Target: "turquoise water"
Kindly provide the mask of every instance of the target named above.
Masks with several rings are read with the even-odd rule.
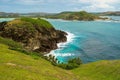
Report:
[[[0,18],[0,22],[6,21],[10,21],[16,19],[14,18]]]
[[[65,31],[70,35],[66,36],[68,37],[68,41],[65,43],[58,44],[59,48],[50,52],[50,54],[51,54],[55,55],[58,59],[58,60],[62,62],[66,62],[70,59],[76,57],[80,57],[84,63],[93,62],[93,61],[102,60],[107,60],[120,59],[120,21],[67,21],[63,20],[47,19],[51,23],[53,24],[55,28],[61,30]],[[13,20],[13,18],[2,18],[1,20],[0,18],[0,22],[5,21]],[[119,20],[120,20],[120,17],[117,16],[117,17],[112,16],[112,18]]]
[[[120,22],[112,21],[72,21],[58,20],[54,20],[48,19],[48,21],[49,21],[53,24],[56,29],[62,30],[73,34],[74,35],[69,34],[71,35],[67,38],[70,38],[68,42],[61,45],[59,45],[59,49],[52,51],[51,50],[51,54],[55,55],[58,59],[59,61],[64,62],[65,62],[72,58],[76,57],[80,57],[84,63],[93,62],[93,61],[102,60],[107,60],[120,59]],[[120,17],[119,18],[120,20]]]

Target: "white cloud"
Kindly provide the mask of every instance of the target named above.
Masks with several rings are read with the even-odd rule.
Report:
[[[42,9],[43,8],[48,6],[48,10],[49,8],[49,6],[55,6],[57,10],[55,11],[63,10],[61,11],[65,10],[74,11],[72,10],[78,11],[80,10],[93,11],[91,12],[96,11],[107,11],[120,10],[119,6],[120,2],[120,0],[59,0],[61,1],[55,0],[0,0],[0,3],[3,3],[7,5],[8,4],[15,5],[17,4],[19,6],[25,6],[23,5],[29,6],[29,5],[37,8],[38,7]]]
[[[35,5],[39,4],[44,3],[44,0],[17,0],[13,2],[17,4],[30,5]]]
[[[81,10],[94,11],[105,11],[112,10],[110,11],[115,10],[116,10],[116,6],[114,5],[119,4],[120,4],[120,1],[118,0],[74,0],[74,2],[73,0],[74,4],[78,4],[82,5],[82,4],[86,6],[81,7],[77,8],[79,7],[75,8],[75,10]]]
[[[75,0],[71,2],[82,3],[91,3],[89,4],[94,3],[101,3],[99,4],[104,3],[118,3],[120,1],[118,0]]]

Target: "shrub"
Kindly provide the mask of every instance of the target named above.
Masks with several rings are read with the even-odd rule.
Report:
[[[61,68],[69,70],[72,69],[79,67],[82,63],[83,62],[79,59],[81,58],[72,58],[74,59],[70,59],[67,63],[58,63],[57,66],[61,67]]]
[[[12,48],[19,49],[23,49],[23,47],[20,43],[16,42],[11,39],[7,39],[7,38],[0,37],[0,43],[3,44],[7,45]]]

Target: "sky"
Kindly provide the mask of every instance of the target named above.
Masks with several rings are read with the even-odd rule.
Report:
[[[99,12],[114,11],[120,11],[120,0],[0,0],[0,12],[17,12],[22,13],[37,12],[43,12],[54,13],[58,13],[64,11],[84,11],[82,10],[89,12]]]

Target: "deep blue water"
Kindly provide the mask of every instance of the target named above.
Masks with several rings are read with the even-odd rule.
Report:
[[[47,19],[50,23],[52,23],[55,28],[61,30],[68,32],[68,41],[67,43],[59,44],[59,49],[51,51],[51,54],[55,55],[58,59],[59,61],[64,62],[65,62],[70,59],[76,57],[80,57],[84,63],[91,62],[99,60],[107,60],[120,59],[120,21],[67,21],[63,20]],[[2,21],[8,21],[13,19],[14,18],[2,19],[4,18],[0,19],[0,23]],[[117,16],[117,17],[112,16],[113,20],[114,19],[120,20],[120,17]]]
[[[99,60],[107,60],[120,59],[120,22],[112,21],[72,21],[58,20],[54,20],[48,19],[49,22],[53,24],[55,28],[61,30],[71,33],[75,35],[71,35],[67,38],[73,38],[71,39],[69,39],[69,41],[68,43],[61,45],[59,49],[52,51],[51,54],[56,55],[59,61],[64,62],[65,62],[70,59],[76,57],[80,57],[84,63],[91,62]],[[113,17],[116,19],[120,19],[120,17]]]

